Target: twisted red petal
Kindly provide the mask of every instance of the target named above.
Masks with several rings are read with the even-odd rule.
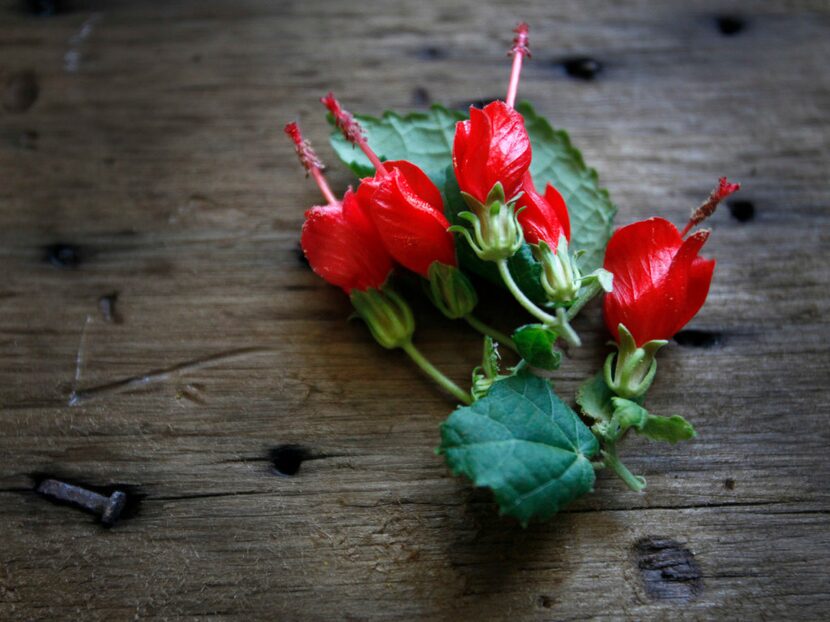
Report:
[[[624,227],[615,232],[607,246],[604,268],[614,274],[614,290],[605,296],[604,308],[606,325],[613,336],[618,339],[618,324],[623,323],[632,334],[638,346],[655,339],[669,339],[692,319],[703,304],[707,295],[715,262],[698,257],[698,253],[708,237],[708,232],[699,232],[683,241],[675,226],[664,219],[654,218]]]
[[[450,265],[456,265],[455,249],[452,234],[447,231],[449,224],[443,213],[443,204],[440,191],[420,168],[407,161],[392,161],[384,163],[390,173],[380,178],[378,188],[373,194],[370,212],[373,221],[387,249],[395,260],[406,268],[423,276],[427,276],[429,266],[435,261]]]
[[[354,289],[363,290],[382,287],[392,270],[392,262],[373,225],[363,217],[355,195],[349,189],[344,197],[342,206],[318,206],[307,210],[301,237],[301,245],[313,270],[326,281],[341,288],[348,294]]]

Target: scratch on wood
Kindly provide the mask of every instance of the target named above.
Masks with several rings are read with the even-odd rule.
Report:
[[[99,397],[166,381],[178,376],[229,361],[244,358],[249,356],[275,352],[273,348],[255,347],[249,347],[230,350],[177,364],[170,367],[151,371],[145,374],[129,377],[87,389],[80,390],[75,387],[69,396],[68,405],[75,406],[94,398]]]

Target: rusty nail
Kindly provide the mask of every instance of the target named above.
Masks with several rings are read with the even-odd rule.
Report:
[[[38,493],[56,500],[73,504],[99,515],[101,523],[108,526],[113,525],[118,519],[127,501],[127,494],[121,491],[115,491],[108,497],[80,487],[52,479],[46,479],[40,483],[37,489]]]

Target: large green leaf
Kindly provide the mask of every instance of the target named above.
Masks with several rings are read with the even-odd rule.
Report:
[[[387,111],[379,118],[355,114],[364,129],[368,144],[382,160],[407,160],[419,166],[435,183],[438,188],[443,188],[446,171],[451,162],[451,152],[456,122],[467,117],[463,113],[447,109],[435,104],[428,112],[415,112],[403,116]],[[339,158],[360,177],[374,175],[374,169],[362,151],[346,141],[340,132],[335,130],[331,136],[331,143]]]
[[[466,475],[476,486],[491,488],[502,513],[516,518],[525,526],[531,518],[547,519],[567,503],[592,490],[595,479],[594,469],[589,459],[598,452],[598,441],[571,409],[558,398],[547,381],[524,371],[494,384],[488,395],[469,406],[456,409],[441,426],[442,443],[439,449],[453,473]]]
[[[583,274],[601,266],[605,246],[610,235],[616,210],[606,190],[600,187],[596,171],[586,165],[579,151],[572,145],[566,131],[553,129],[548,121],[537,114],[529,103],[522,102],[515,108],[524,116],[533,151],[531,172],[538,190],[542,191],[549,181],[561,192],[568,206],[572,227],[571,249],[585,251],[582,261]],[[357,115],[366,132],[368,143],[381,159],[406,159],[420,166],[439,188],[444,189],[447,176],[447,167],[451,165],[451,151],[456,122],[467,117],[463,114],[434,104],[428,113],[409,113],[404,117],[388,111],[380,118]],[[359,176],[372,175],[373,169],[363,153],[345,140],[338,132],[333,131],[331,141],[339,157]],[[448,202],[453,200],[448,194]]]

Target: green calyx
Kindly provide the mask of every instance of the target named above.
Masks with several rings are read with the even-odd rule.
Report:
[[[364,291],[354,290],[350,297],[353,305],[357,313],[366,323],[375,340],[383,347],[389,349],[398,348],[410,343],[414,332],[415,324],[412,312],[407,302],[389,287],[378,289],[370,288]]]
[[[483,349],[482,364],[474,369],[472,375],[472,382],[471,393],[474,399],[478,400],[487,395],[495,382],[502,379],[509,377],[500,373],[500,357],[494,340],[489,336],[485,336]]]
[[[620,337],[617,352],[609,354],[604,364],[603,373],[606,384],[616,395],[628,399],[632,399],[644,395],[651,385],[656,374],[657,364],[655,357],[657,351],[668,342],[664,340],[652,340],[638,348],[632,335],[624,325],[620,324],[618,328]]]
[[[513,201],[507,202],[501,182],[496,182],[483,204],[470,194],[460,192],[470,211],[459,212],[458,217],[469,222],[473,226],[472,233],[468,228],[458,225],[451,226],[449,230],[463,235],[479,258],[486,261],[497,261],[511,257],[520,249],[524,241],[523,230],[519,223]]]
[[[433,304],[447,317],[451,319],[457,319],[466,317],[471,313],[477,304],[478,300],[477,294],[471,282],[457,267],[435,261],[428,268],[428,282],[427,293]]]
[[[549,301],[554,303],[567,306],[573,303],[581,289],[581,274],[575,260],[571,257],[568,247],[568,242],[564,235],[561,235],[555,251],[544,241],[533,247],[534,256],[542,264],[541,283]]]

